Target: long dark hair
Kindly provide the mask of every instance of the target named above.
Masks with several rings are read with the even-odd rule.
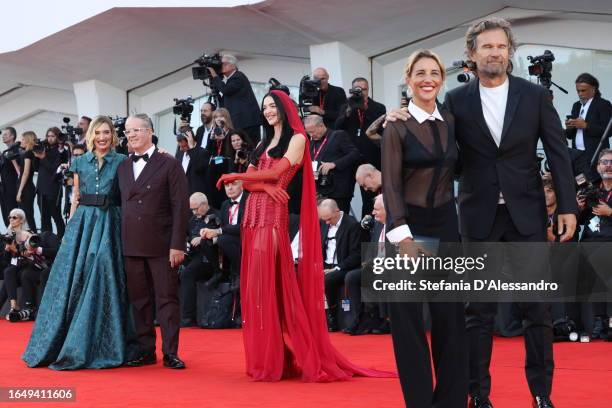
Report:
[[[595,88],[595,97],[601,97],[601,94],[599,90],[599,82],[592,74],[588,73],[581,73],[577,78],[575,82],[576,84],[579,83],[585,83]]]
[[[266,150],[270,144],[274,136],[274,127],[269,124],[263,114],[263,100],[269,96],[274,100],[278,112],[278,116],[282,123],[282,131],[280,139],[277,145],[268,152],[269,157],[279,158],[283,156],[286,152],[294,132],[289,123],[286,112],[281,100],[273,93],[269,92],[264,97],[262,101],[261,112],[262,110],[262,121],[264,130],[262,140],[255,150],[252,156],[251,163],[256,166],[259,158]]]

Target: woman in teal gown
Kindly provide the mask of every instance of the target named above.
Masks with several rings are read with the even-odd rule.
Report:
[[[123,262],[120,229],[120,204],[112,199],[117,167],[126,157],[115,152],[117,137],[112,121],[106,117],[99,116],[92,121],[86,137],[89,152],[73,160],[71,169],[75,174],[74,194],[79,198],[79,203],[73,200],[70,220],[47,283],[30,340],[22,358],[29,367],[47,366],[56,370],[65,370],[87,368],[104,368],[120,366],[129,358],[128,341],[132,331],[129,316],[129,306]]]

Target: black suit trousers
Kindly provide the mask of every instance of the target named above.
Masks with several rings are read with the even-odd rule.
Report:
[[[39,207],[41,211],[41,232],[48,231],[53,233],[51,221],[53,219],[57,229],[57,235],[60,239],[63,237],[65,230],[65,226],[61,211],[61,202],[58,197],[47,196],[39,194]]]
[[[191,319],[196,320],[197,306],[197,282],[207,280],[211,278],[214,272],[210,263],[203,260],[203,256],[198,252],[193,257],[187,264],[181,273],[180,284],[182,311],[181,316],[184,319]],[[200,244],[205,246],[205,243]]]
[[[525,368],[527,381],[532,395],[537,396],[549,396],[551,392],[554,367],[552,343],[553,339],[551,309],[550,304],[534,302],[521,302],[517,304],[523,319],[524,337],[526,352]],[[469,346],[470,376],[470,394],[485,398],[489,396],[491,387],[490,366],[493,342],[492,337],[495,316],[497,312],[497,303],[472,302],[466,305],[466,324]],[[465,241],[500,242],[546,242],[545,230],[530,236],[521,235],[516,228],[505,205],[499,204],[490,236],[482,240],[474,240],[464,236]]]
[[[180,318],[178,291],[178,273],[170,267],[168,256],[158,257],[136,257],[124,256],[127,279],[128,292],[135,322],[136,340],[142,353],[146,354],[155,352],[156,338],[154,322],[155,315],[160,325],[162,338],[162,350],[164,354],[177,354],[179,340]],[[154,315],[153,304],[155,304],[156,310]]]
[[[218,237],[217,243],[223,255],[230,266],[230,274],[232,278],[239,277],[240,273],[241,257],[241,242],[239,237],[234,235],[224,234]]]

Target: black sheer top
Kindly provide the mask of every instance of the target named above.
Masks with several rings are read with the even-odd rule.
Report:
[[[444,121],[436,120],[426,120],[420,124],[413,116],[404,122],[399,121],[387,124],[382,141],[382,179],[385,195],[384,199],[387,210],[387,217],[393,228],[406,224],[406,205],[432,209],[443,206],[453,199],[453,183],[455,166],[458,156],[458,152],[454,134],[454,119],[447,111],[440,111]]]

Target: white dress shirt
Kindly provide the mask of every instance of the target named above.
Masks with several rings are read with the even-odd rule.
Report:
[[[231,225],[235,225],[238,223],[238,219],[239,207],[243,194],[242,192],[235,200],[231,200],[237,202],[237,204],[230,205],[229,211],[228,212],[228,216],[232,215],[230,220],[229,218],[229,224]]]
[[[184,151],[183,154],[182,163],[181,163],[185,173],[187,173],[187,171],[190,161],[190,157],[188,153],[188,152]]]
[[[210,134],[211,133],[214,126],[212,122],[211,121],[211,125],[209,129],[206,125],[207,124],[203,124],[204,128],[203,134],[200,146],[204,149],[206,149],[208,142]]]
[[[147,163],[143,160],[142,159],[135,162],[133,162],[133,166],[134,180],[137,180]],[[154,152],[156,147],[157,146],[153,145],[143,154],[148,154],[150,161],[150,159]]]
[[[575,141],[576,149],[585,151],[586,149],[584,142],[584,133],[583,129],[576,129],[576,136]],[[581,109],[579,113],[579,118],[585,119],[587,115],[589,107],[593,99],[594,98],[590,98],[585,104],[581,106]]]
[[[343,213],[344,212],[340,211],[340,217],[337,223],[333,225],[329,225],[327,236],[326,256],[325,263],[332,265],[337,265],[337,250],[336,235],[343,218]],[[329,239],[333,237],[335,239]]]

